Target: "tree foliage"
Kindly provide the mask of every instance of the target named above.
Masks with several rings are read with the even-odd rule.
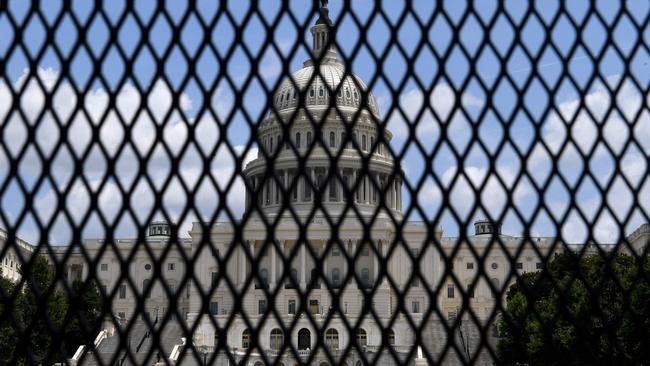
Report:
[[[512,365],[543,365],[638,364],[650,359],[650,259],[641,260],[622,254],[580,256],[567,252],[555,256],[548,264],[546,270],[524,274],[510,287],[506,297],[507,305],[498,325],[500,336],[496,351],[501,363]]]
[[[0,295],[3,301],[0,305],[0,364],[14,364],[18,365],[35,364],[51,364],[71,356],[79,345],[91,343],[94,337],[89,334],[96,334],[101,321],[102,301],[94,281],[86,285],[80,282],[73,284],[71,297],[57,282],[53,271],[44,256],[36,256],[31,264],[21,267],[23,279],[22,286],[18,286],[10,281],[0,277]]]

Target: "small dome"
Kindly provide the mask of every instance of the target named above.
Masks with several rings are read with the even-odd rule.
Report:
[[[308,61],[303,68],[294,73],[291,77],[286,79],[277,90],[273,100],[276,111],[280,112],[294,109],[298,106],[300,97],[295,85],[305,94],[305,104],[311,111],[313,107],[329,108],[330,104],[330,93],[336,93],[336,105],[341,111],[356,112],[361,105],[363,96],[368,90],[366,85],[357,75],[347,75],[344,79],[345,67],[339,60],[329,60],[320,65],[320,75],[316,75],[312,80],[315,68],[312,62]],[[377,106],[374,96],[368,92],[368,109],[374,116],[379,117]],[[342,84],[341,88],[337,91],[337,87]]]

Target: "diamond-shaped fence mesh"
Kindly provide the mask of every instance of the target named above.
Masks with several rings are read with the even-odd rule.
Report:
[[[650,148],[650,4],[646,1],[240,1],[136,1],[0,1],[0,331],[0,364],[169,365],[274,365],[645,364],[650,360],[649,162]]]

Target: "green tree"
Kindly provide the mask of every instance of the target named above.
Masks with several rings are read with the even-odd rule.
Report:
[[[16,328],[17,326],[16,321],[22,318],[19,312],[21,310],[12,304],[11,300],[14,295],[21,296],[21,292],[17,290],[15,285],[9,280],[1,276],[1,271],[0,273],[0,297],[2,301],[0,301],[0,364],[9,364],[14,352],[16,341]]]
[[[70,299],[68,310],[68,318],[66,323],[64,339],[67,356],[71,357],[80,345],[90,345],[94,340],[99,330],[103,316],[102,308],[103,304],[102,297],[94,280],[87,284],[77,280],[72,284],[72,296]]]
[[[26,265],[21,268],[21,274],[25,280],[25,287],[13,306],[16,309],[18,324],[13,324],[17,336],[13,338],[13,344],[7,351],[7,358],[19,365],[37,363],[51,364],[53,360],[61,359],[58,345],[62,331],[63,320],[67,310],[67,301],[63,293],[55,288],[54,275],[46,259],[41,256],[36,256],[31,266]]]
[[[545,271],[523,274],[510,288],[506,296],[507,306],[498,324],[500,337],[497,348],[500,363],[511,365],[546,365],[637,364],[650,360],[650,259],[639,261],[635,258],[621,254],[585,256],[581,258],[575,254],[566,252],[555,256]]]

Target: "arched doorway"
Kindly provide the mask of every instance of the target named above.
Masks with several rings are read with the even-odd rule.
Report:
[[[333,328],[331,328],[326,331],[325,338],[325,343],[327,347],[333,350],[337,350],[339,347],[339,335],[337,330]]]
[[[278,349],[279,351],[282,346],[283,342],[283,334],[281,330],[277,328],[276,328],[271,331],[270,338],[270,348],[277,351]]]
[[[311,335],[310,331],[306,328],[302,328],[298,333],[298,349],[300,350],[304,350],[310,348],[311,348]]]
[[[356,338],[358,346],[363,347],[365,347],[367,344],[367,334],[365,330],[361,328],[359,328],[356,333]]]

